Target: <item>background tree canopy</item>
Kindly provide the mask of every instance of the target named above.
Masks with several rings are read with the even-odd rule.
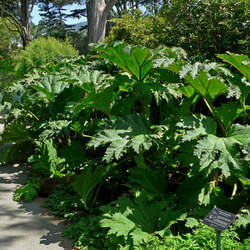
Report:
[[[177,1],[166,1],[156,14],[152,13],[144,14],[138,11],[125,13],[124,18],[117,18],[113,19],[114,25],[110,35],[106,41],[109,42],[117,40],[122,40],[134,44],[141,44],[148,47],[153,48],[163,44],[169,46],[179,46],[183,48],[196,60],[203,60],[213,58],[216,53],[223,53],[226,51],[249,54],[249,24],[247,10],[248,12],[248,5],[247,1],[235,1],[231,0],[227,1],[199,1],[195,0]]]
[[[35,29],[33,37],[44,36],[52,36],[61,39],[68,37],[72,37],[72,41],[78,44],[77,47],[80,48],[78,40],[87,48],[87,44],[98,41],[103,41],[105,37],[110,36],[105,40],[108,42],[121,40],[133,44],[141,44],[149,48],[153,48],[163,44],[169,46],[179,46],[187,50],[190,56],[197,60],[203,60],[214,57],[215,53],[223,53],[226,51],[241,53],[249,53],[249,37],[248,33],[249,26],[247,10],[248,10],[248,3],[244,0],[228,0],[206,1],[188,0],[182,1],[178,0],[172,1],[131,0],[126,1],[122,0],[107,1],[95,0],[87,2],[78,0],[71,0],[45,1],[47,0],[33,1],[22,0],[18,1],[3,1],[0,10],[0,14],[12,24],[12,28],[19,33],[24,46],[32,39],[30,14],[36,4],[38,5],[42,18],[39,24]],[[83,24],[81,28],[76,29],[70,25],[65,24],[68,17],[73,18],[85,17],[88,21]],[[78,4],[77,9],[73,9],[70,14],[65,12],[65,8],[72,4]],[[84,38],[86,27],[88,30],[88,38]],[[87,50],[82,48],[82,52]]]

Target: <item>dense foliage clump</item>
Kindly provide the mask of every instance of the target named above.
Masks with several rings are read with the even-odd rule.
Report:
[[[5,129],[1,137],[1,144],[12,143],[2,155],[1,162],[6,163],[16,155],[21,153],[29,164],[31,180],[24,188],[17,191],[15,199],[32,199],[36,193],[48,194],[54,191],[48,200],[47,205],[53,213],[70,219],[71,225],[65,230],[65,235],[74,239],[76,245],[82,249],[89,247],[96,249],[167,249],[171,246],[175,249],[187,249],[191,246],[195,249],[214,248],[213,230],[201,225],[201,220],[215,205],[238,215],[233,228],[224,233],[225,246],[229,249],[245,249],[249,220],[249,149],[250,145],[249,106],[250,80],[248,55],[229,53],[216,55],[220,62],[192,62],[183,49],[178,47],[159,47],[151,50],[141,46],[131,46],[121,42],[106,44],[97,44],[92,47],[93,53],[88,57],[65,58],[58,62],[50,62],[41,66],[0,94],[1,108],[7,111],[4,117],[6,122]],[[57,184],[62,185],[54,189]]]

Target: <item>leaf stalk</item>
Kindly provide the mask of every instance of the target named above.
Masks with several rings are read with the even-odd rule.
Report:
[[[204,101],[211,113],[217,122],[222,131],[224,137],[225,135],[226,137],[227,132],[224,126],[218,117],[211,103],[203,96]]]

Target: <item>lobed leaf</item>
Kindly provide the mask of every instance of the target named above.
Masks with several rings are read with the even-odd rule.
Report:
[[[98,44],[93,48],[99,52],[98,57],[105,58],[112,62],[121,68],[121,69],[137,78],[137,80],[142,81],[146,76],[151,69],[153,65],[152,60],[152,52],[148,49],[141,46],[136,46],[132,47],[122,42],[115,42],[117,43],[103,44]]]
[[[195,148],[194,154],[198,157],[200,161],[201,169],[199,169],[204,171],[207,177],[214,169],[220,169],[226,178],[230,176],[237,171],[245,174],[244,160],[239,153],[238,146],[245,147],[250,147],[250,126],[243,126],[236,123],[229,131],[227,137],[218,137],[214,135],[210,134],[205,138],[199,140]]]
[[[20,143],[30,141],[34,140],[33,139],[33,133],[26,127],[25,123],[19,120],[16,120],[9,124],[8,124],[4,130],[3,134],[1,136],[1,144],[14,143]]]
[[[31,87],[44,95],[49,101],[53,101],[56,96],[60,93],[67,87],[69,86],[67,82],[63,81],[62,81],[61,77],[60,77],[56,75],[44,75],[39,79],[35,79],[35,84],[31,85]]]
[[[93,147],[95,148],[101,145],[109,144],[103,159],[108,162],[115,158],[117,160],[121,158],[123,154],[127,152],[130,147],[138,154],[143,151],[147,150],[152,146],[153,136],[150,132],[146,119],[142,115],[136,114],[138,115],[130,115],[114,120],[107,124],[105,129],[99,131],[94,137],[88,144],[89,147]]]
[[[181,119],[176,125],[179,129],[183,130],[185,131],[181,132],[182,136],[182,140],[183,142],[190,141],[194,140],[202,136],[209,134],[216,134],[217,125],[213,118],[202,116],[204,115],[193,115],[191,116],[187,116]]]
[[[250,81],[250,61],[247,55],[246,55],[231,53],[228,52],[227,54],[218,54],[217,57],[230,64],[235,67],[238,71],[242,73],[247,80]]]
[[[85,207],[85,209],[88,209],[94,190],[98,184],[102,181],[109,169],[102,165],[98,165],[93,170],[92,166],[88,166],[83,170],[79,176],[78,175],[72,184],[72,185],[75,191],[80,195]]]

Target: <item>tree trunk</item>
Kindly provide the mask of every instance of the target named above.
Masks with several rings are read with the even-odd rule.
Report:
[[[107,37],[109,35],[113,24],[110,22],[111,17],[111,13],[110,12],[107,18],[106,28],[105,37]]]
[[[60,25],[63,26],[64,26],[63,17],[62,12],[60,6],[58,9],[60,21]]]
[[[31,38],[30,23],[30,19],[29,4],[29,0],[22,0],[21,3],[21,19],[22,25],[20,35],[22,39],[23,44],[23,48],[25,49],[28,43],[28,42],[32,40]]]
[[[116,0],[88,0],[86,4],[87,8],[88,29],[88,45],[91,43],[101,42],[104,40],[106,32],[106,28],[107,20],[109,14],[112,8],[116,2]]]

